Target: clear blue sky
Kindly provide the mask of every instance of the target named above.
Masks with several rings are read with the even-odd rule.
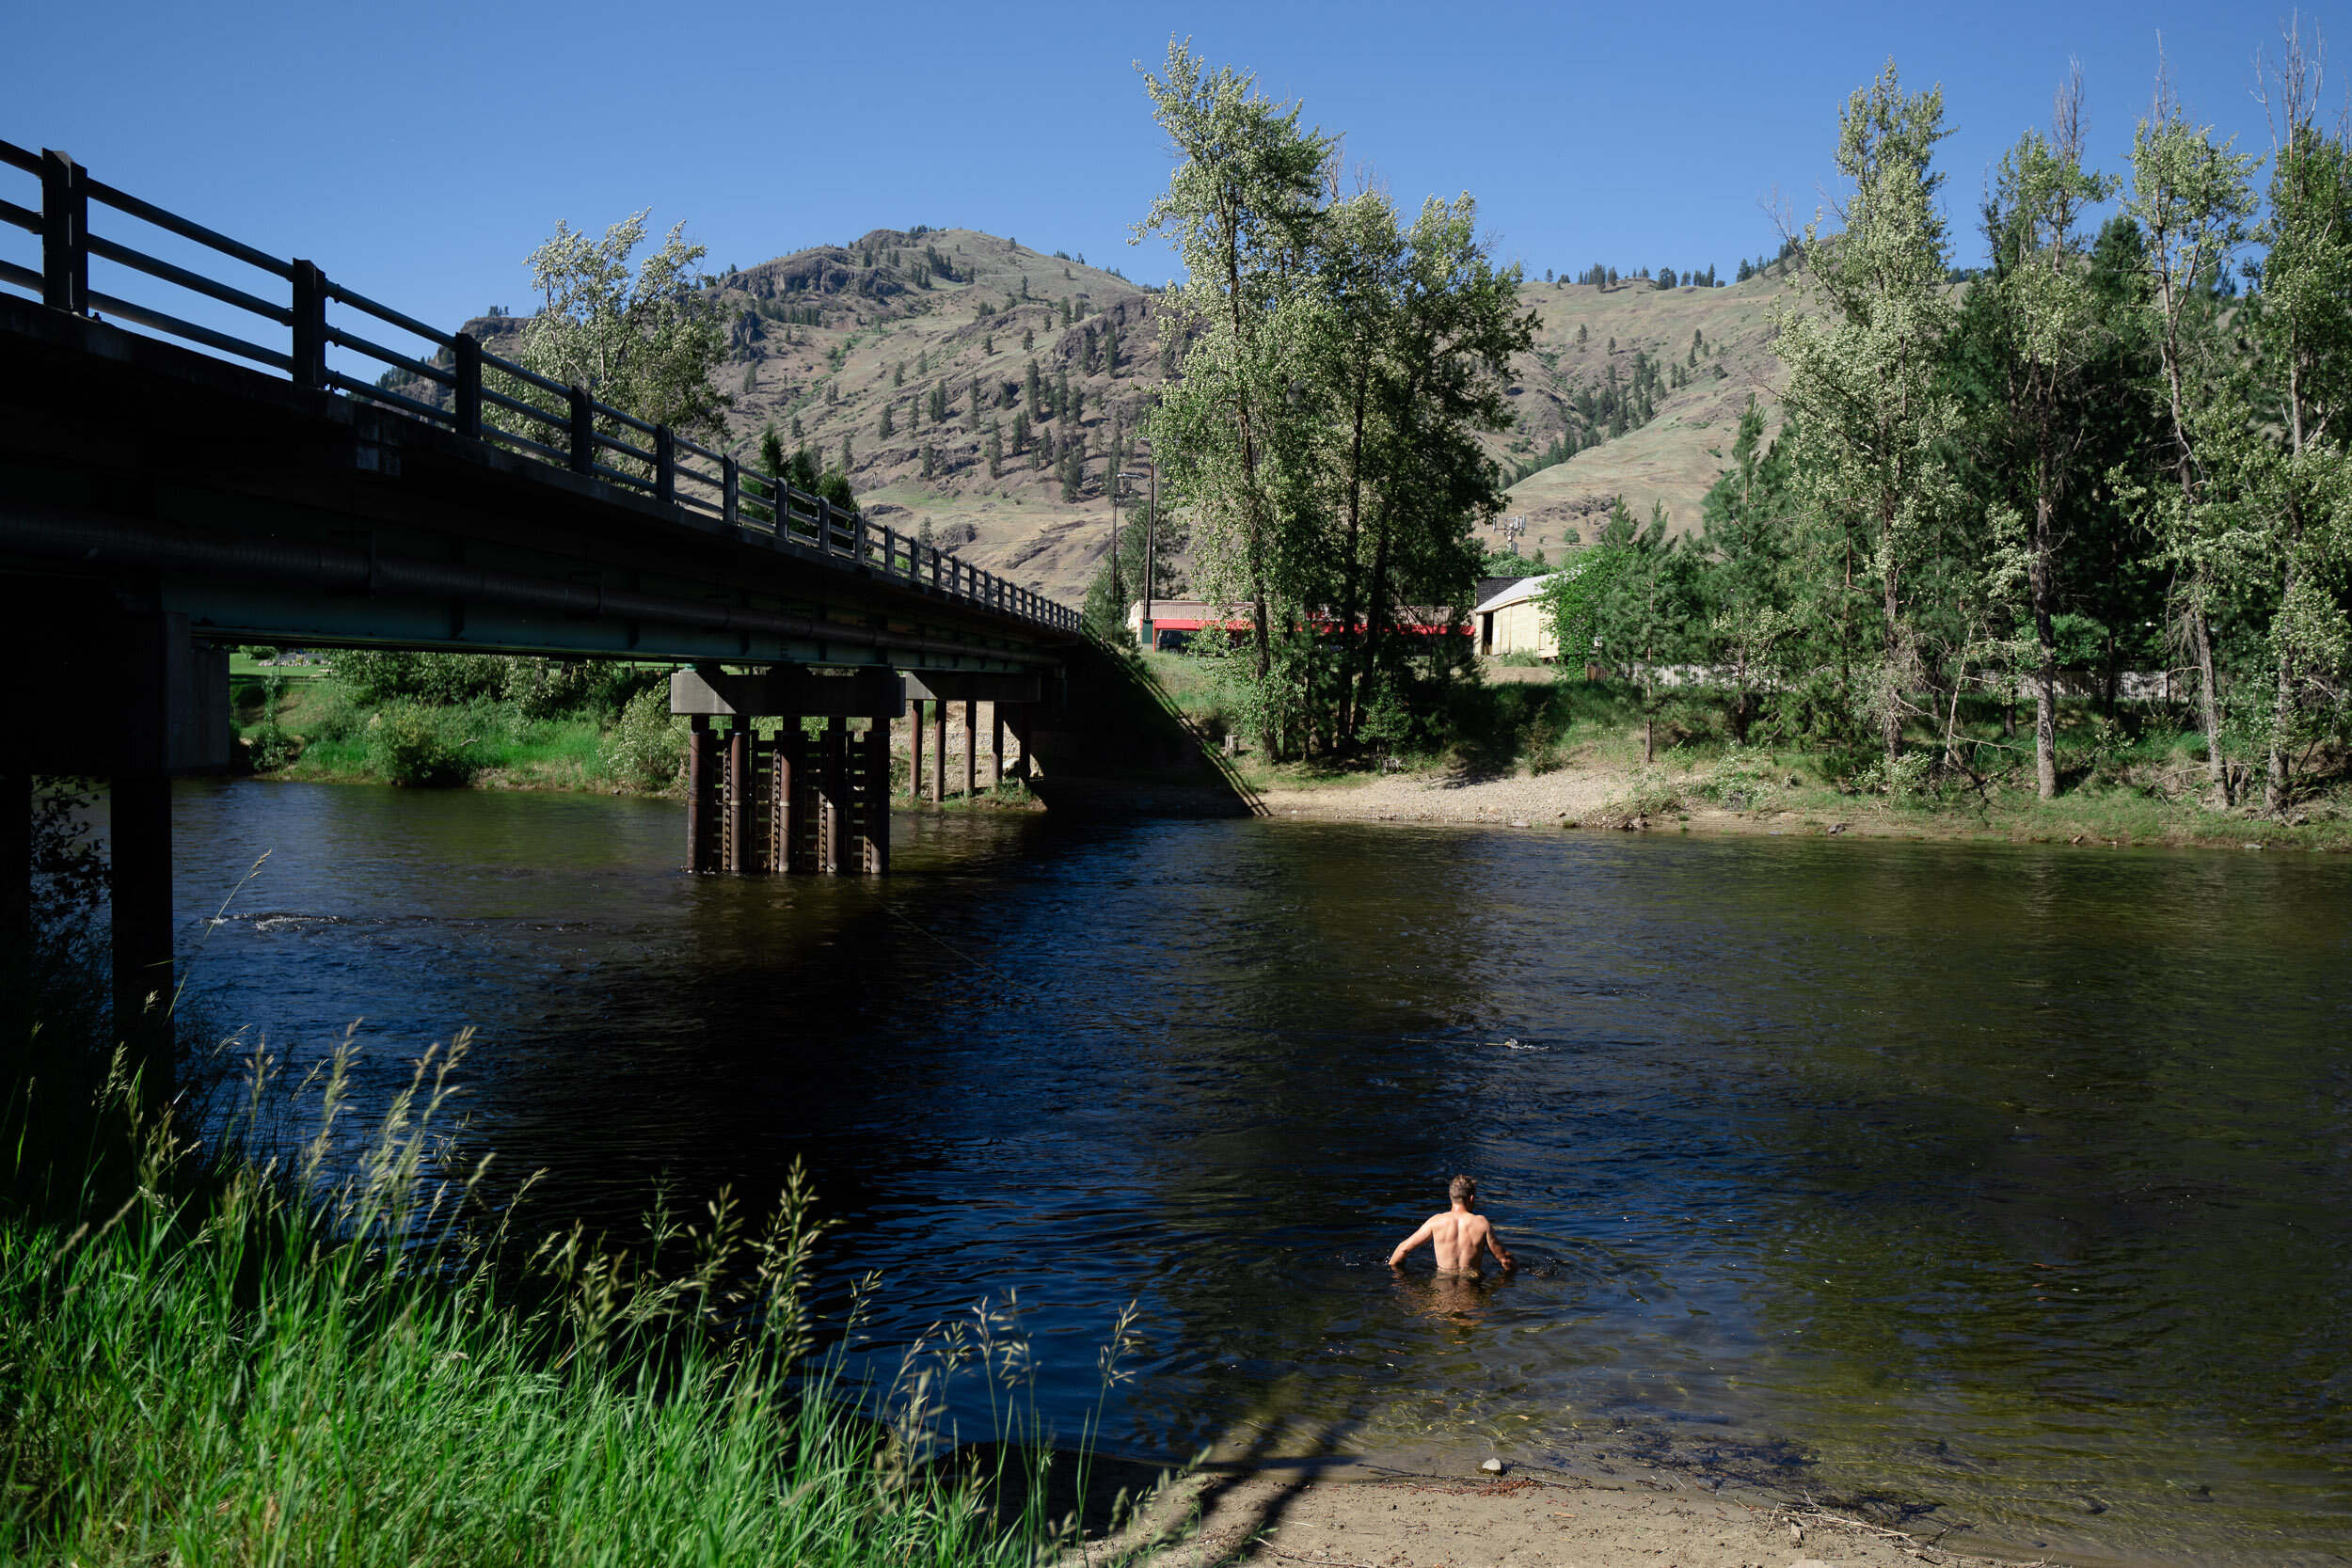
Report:
[[[1159,62],[1173,33],[1293,98],[1405,199],[1472,192],[1504,255],[1531,267],[1732,265],[1777,244],[1760,201],[1774,190],[1806,212],[1830,175],[1837,104],[1892,55],[1911,85],[1946,87],[1947,198],[1963,261],[1975,259],[1974,207],[1994,158],[2025,127],[2041,122],[2071,56],[2085,66],[2098,160],[2118,168],[2151,85],[2159,32],[2190,110],[2257,147],[2268,139],[2249,90],[2253,52],[2277,44],[2284,6],[2137,4],[1382,6],[1253,4],[624,6],[606,4],[193,5],[187,3],[15,7],[0,138],[67,150],[103,179],[449,326],[492,303],[527,307],[523,256],[562,219],[596,230],[637,206],[688,224],[716,264],[743,263],[880,227],[967,225],[1075,252],[1150,282],[1172,270],[1165,249],[1124,243],[1169,165],[1132,64]],[[1,192],[24,200],[24,178],[0,169]],[[2341,8],[2303,10],[2326,28]]]

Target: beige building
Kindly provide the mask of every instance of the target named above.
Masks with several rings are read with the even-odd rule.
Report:
[[[1551,575],[1518,578],[1479,604],[1471,613],[1481,657],[1499,657],[1510,654],[1531,654],[1550,661],[1558,653],[1554,637],[1542,613],[1541,596]]]

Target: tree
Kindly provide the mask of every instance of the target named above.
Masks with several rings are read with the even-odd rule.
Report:
[[[2226,441],[2227,414],[2216,419],[2217,393],[2225,376],[2211,289],[2244,239],[2253,206],[2249,158],[2215,142],[2211,127],[2191,127],[2169,89],[2160,82],[2153,112],[2136,127],[2126,213],[2140,226],[2148,272],[2146,298],[2164,384],[2167,420],[2158,439],[2166,483],[2140,492],[2145,510],[2173,569],[2184,639],[2197,665],[2210,788],[2217,805],[2228,805],[2232,791],[2224,757],[2212,625],[2221,558],[2222,509],[2210,490],[2203,451],[2209,436]]]
[[[894,416],[894,404],[886,401],[881,409],[878,436],[885,442],[895,436]]]
[[[1120,341],[1116,322],[1105,324],[1103,351],[1103,363],[1105,373],[1115,378],[1121,363]]]
[[[2090,285],[2083,211],[2113,195],[2115,182],[2083,168],[2083,85],[2078,70],[2057,96],[2050,136],[2029,130],[2002,158],[1984,217],[1994,273],[1976,294],[1990,309],[2004,383],[1998,442],[2025,479],[2021,488],[2029,512],[2026,539],[2038,794],[2046,800],[2057,794],[2057,634],[2062,553],[2073,531],[2060,511],[2088,479],[2076,461],[2095,423],[2085,401],[2089,368],[2099,359],[2112,332]]]
[[[2265,87],[2276,127],[2267,216],[2255,237],[2266,250],[2247,312],[2257,355],[2253,384],[2257,420],[2272,436],[2248,468],[2246,524],[2265,593],[2275,597],[2268,626],[2272,694],[2267,726],[2265,808],[2279,813],[2289,801],[2296,752],[2341,732],[2352,705],[2352,463],[2346,451],[2346,420],[2352,419],[2352,151],[2341,129],[2331,134],[2319,124],[2319,72],[2297,35],[2288,36],[2285,56]]]
[[[1764,444],[1765,416],[1752,394],[1740,419],[1731,453],[1732,464],[1705,496],[1695,585],[1707,659],[1729,671],[1732,695],[1728,720],[1734,741],[1746,744],[1764,692],[1779,684],[1779,655],[1799,624],[1790,611],[1784,537],[1789,502],[1790,465],[1783,443]]]
[[[1807,518],[1842,571],[1836,594],[1842,696],[1857,716],[1874,721],[1889,773],[1899,758],[1906,684],[1918,674],[1908,576],[1953,494],[1946,446],[1959,425],[1958,409],[1938,371],[1952,311],[1945,292],[1945,235],[1933,198],[1941,178],[1930,169],[1934,144],[1943,137],[1941,89],[1906,94],[1891,60],[1873,83],[1853,92],[1841,115],[1837,164],[1851,191],[1834,234],[1820,214],[1802,235],[1807,286],[1799,304],[1775,309],[1776,351],[1788,368],[1794,459]],[[1857,692],[1845,664],[1852,650],[1852,617],[1866,593],[1876,599],[1879,654],[1867,690]]]
[[[1255,677],[1269,682],[1273,666],[1272,595],[1295,491],[1283,423],[1271,416],[1282,403],[1295,349],[1295,316],[1304,304],[1297,265],[1314,236],[1335,139],[1300,126],[1300,105],[1279,105],[1256,90],[1254,78],[1224,67],[1212,71],[1183,43],[1170,42],[1164,76],[1144,76],[1155,117],[1180,158],[1167,188],[1136,229],[1136,239],[1163,233],[1175,241],[1187,276],[1167,297],[1165,318],[1200,334],[1183,356],[1182,373],[1154,416],[1154,450],[1166,451],[1162,483],[1197,518],[1196,546],[1214,594],[1245,593],[1251,607]],[[1263,719],[1260,740],[1270,755],[1276,752],[1273,716]]]
[[[529,370],[556,381],[584,388],[597,400],[642,420],[707,442],[723,440],[730,398],[716,389],[714,376],[726,353],[726,335],[700,292],[711,280],[696,269],[707,248],[685,241],[682,223],[672,227],[660,247],[631,267],[631,260],[646,240],[648,208],[613,224],[599,241],[559,222],[554,235],[532,252],[528,261],[542,308],[523,327],[517,357]],[[494,377],[508,395],[536,404],[541,395],[512,377]],[[562,414],[547,420],[537,437],[561,442]],[[616,421],[601,420],[599,433],[619,439],[625,431]]]

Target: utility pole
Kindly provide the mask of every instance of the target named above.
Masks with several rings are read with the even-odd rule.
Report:
[[[1152,606],[1155,584],[1156,512],[1158,489],[1156,461],[1148,455],[1141,459],[1148,467],[1152,488],[1147,505],[1146,546],[1143,576],[1139,640],[1145,651],[1155,651]],[[1121,472],[1120,480],[1147,478],[1143,473]]]

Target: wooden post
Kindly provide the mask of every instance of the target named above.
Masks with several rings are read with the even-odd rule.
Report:
[[[574,383],[568,390],[569,415],[568,424],[569,466],[571,471],[585,474],[592,472],[596,459],[596,439],[593,399],[583,387]]]
[[[469,334],[460,332],[454,338],[453,361],[454,379],[453,415],[453,428],[459,436],[477,439],[481,437],[482,373],[482,351],[478,341]]]
[[[1000,787],[1005,779],[1005,727],[1002,703],[991,703],[992,758],[992,790]]]
[[[42,157],[42,302],[50,308],[80,315],[87,313],[87,192],[86,172],[65,152],[45,149]]]
[[[707,714],[691,715],[687,762],[688,826],[688,871],[698,873],[709,870],[713,850],[707,812],[714,742]]]
[[[919,800],[922,795],[923,752],[923,720],[922,702],[918,699],[909,699],[908,706],[911,767],[908,797],[912,800]]]
[[[726,770],[726,870],[744,873],[754,869],[752,845],[753,790],[752,785],[751,721],[740,713],[731,721]]]
[[[947,742],[947,704],[944,699],[932,703],[934,749],[933,765],[933,799],[935,803],[944,805],[946,798]]]
[[[963,740],[964,744],[962,786],[964,796],[968,801],[976,795],[977,754],[977,702],[967,699],[963,705],[964,710]]]
[[[292,286],[292,378],[296,385],[313,389],[327,387],[326,319],[326,280],[322,270],[310,261],[295,260],[291,263]]]

